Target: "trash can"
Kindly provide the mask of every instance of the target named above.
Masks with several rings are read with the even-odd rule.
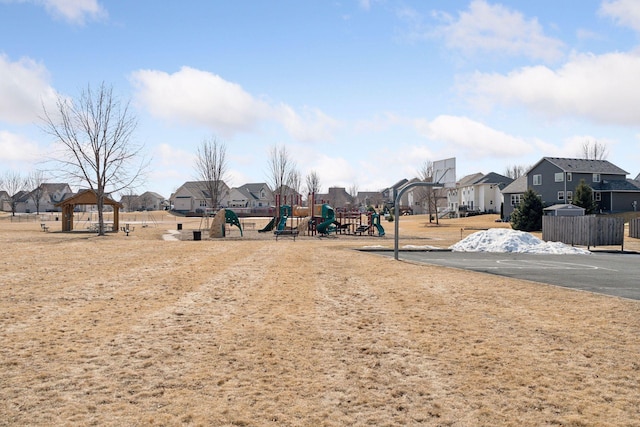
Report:
[[[179,223],[177,225],[177,230],[182,230],[182,225],[183,224]]]
[[[194,230],[193,233],[193,240],[196,241],[200,241],[201,239],[201,231],[197,230],[199,231]]]

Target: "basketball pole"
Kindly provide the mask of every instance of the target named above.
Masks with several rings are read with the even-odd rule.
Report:
[[[394,260],[399,260],[398,255],[399,251],[398,247],[399,237],[399,207],[402,195],[408,190],[415,187],[431,187],[435,189],[442,188],[445,186],[437,181],[436,183],[430,182],[415,182],[407,185],[401,188],[395,198],[394,205]]]

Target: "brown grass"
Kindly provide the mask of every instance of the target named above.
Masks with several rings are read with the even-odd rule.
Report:
[[[122,232],[103,237],[82,233],[41,232],[39,222],[14,223],[0,217],[0,425],[102,425],[341,426],[345,425],[524,426],[640,426],[640,302],[470,272],[399,262],[351,249],[367,245],[393,246],[393,225],[385,222],[386,238],[303,238],[277,241],[251,230],[241,240],[235,227],[226,239],[194,241],[163,241],[162,236],[183,222],[185,239],[201,221],[156,215],[157,224],[142,229],[139,223],[128,238]],[[479,228],[501,226],[488,217],[443,221],[440,226],[428,226],[424,217],[401,217],[401,244],[447,246]]]

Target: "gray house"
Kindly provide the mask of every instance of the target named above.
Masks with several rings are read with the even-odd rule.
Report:
[[[170,201],[175,211],[183,213],[204,213],[208,211],[217,209],[221,206],[211,206],[211,195],[206,181],[188,181],[181,186],[170,196]],[[222,181],[220,181],[220,205],[224,206],[229,195],[229,187]]]
[[[161,210],[168,206],[169,204],[163,196],[154,192],[148,191],[140,195],[123,195],[120,200],[120,202],[128,212],[142,210],[146,210],[150,211]]]
[[[230,189],[228,199],[228,208],[247,208],[251,209],[260,208],[267,208],[273,205],[274,201],[274,197],[272,192],[266,183],[250,183],[239,187]]]
[[[634,210],[640,200],[640,187],[636,181],[626,178],[627,172],[606,160],[597,160],[544,157],[531,168],[523,178],[515,181],[502,191],[505,200],[504,211],[504,217],[508,218],[519,203],[522,195],[527,189],[531,189],[540,196],[545,206],[571,203],[575,189],[582,180],[592,188],[594,199],[600,211],[608,213],[630,211]]]

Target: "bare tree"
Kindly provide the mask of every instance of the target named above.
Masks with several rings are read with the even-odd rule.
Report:
[[[306,176],[305,180],[306,182],[306,188],[308,193],[313,193],[318,194],[321,190],[320,183],[320,179],[318,174],[316,170],[311,170]]]
[[[296,197],[300,194],[302,182],[301,175],[298,169],[294,168],[291,172],[288,186],[290,189],[291,204],[293,204]]]
[[[426,206],[429,217],[429,221],[432,222],[435,215],[436,224],[439,224],[439,220],[437,212],[438,199],[442,197],[442,193],[440,189],[435,189],[431,187],[417,187],[415,190],[417,198],[422,204]],[[434,182],[434,165],[432,161],[426,160],[421,167],[418,174],[421,181],[426,182]]]
[[[49,112],[44,108],[44,131],[54,137],[61,147],[55,158],[69,178],[87,186],[97,195],[98,235],[104,235],[104,200],[109,193],[120,191],[131,186],[140,179],[147,165],[143,158],[138,164],[137,159],[141,156],[142,146],[134,143],[132,139],[138,122],[129,110],[129,102],[122,104],[113,93],[113,89],[102,83],[95,92],[89,85],[81,93],[77,101],[58,96],[55,112]]]
[[[35,170],[26,178],[29,188],[33,189],[29,195],[29,196],[33,201],[36,208],[36,213],[39,214],[40,212],[40,203],[44,195],[44,189],[43,185],[45,181],[45,177],[43,172],[39,170]]]
[[[515,180],[516,179],[526,174],[527,169],[525,166],[519,165],[509,165],[505,170],[505,176]]]
[[[296,170],[295,162],[292,160],[285,146],[274,145],[270,150],[269,157],[269,182],[273,189],[274,195],[278,196],[280,200],[284,200],[287,190],[291,183],[292,177]]]
[[[9,200],[11,208],[12,216],[15,216],[18,201],[23,194],[24,193],[20,193],[25,190],[27,185],[27,181],[20,173],[11,171],[7,171],[1,180],[2,184],[2,188],[8,193]]]
[[[599,142],[594,140],[595,141],[586,141],[582,144],[580,153],[579,157],[583,159],[594,160],[605,160],[608,156],[608,150],[605,144]]]
[[[227,171],[226,145],[214,138],[203,140],[197,151],[196,164],[196,169],[200,179],[205,183],[208,192],[210,204],[213,209],[217,209],[220,205],[224,181]]]
[[[349,187],[347,191],[351,199],[350,203],[351,207],[355,207],[355,204],[357,200],[357,196],[359,189],[359,185],[355,182],[349,186]]]

